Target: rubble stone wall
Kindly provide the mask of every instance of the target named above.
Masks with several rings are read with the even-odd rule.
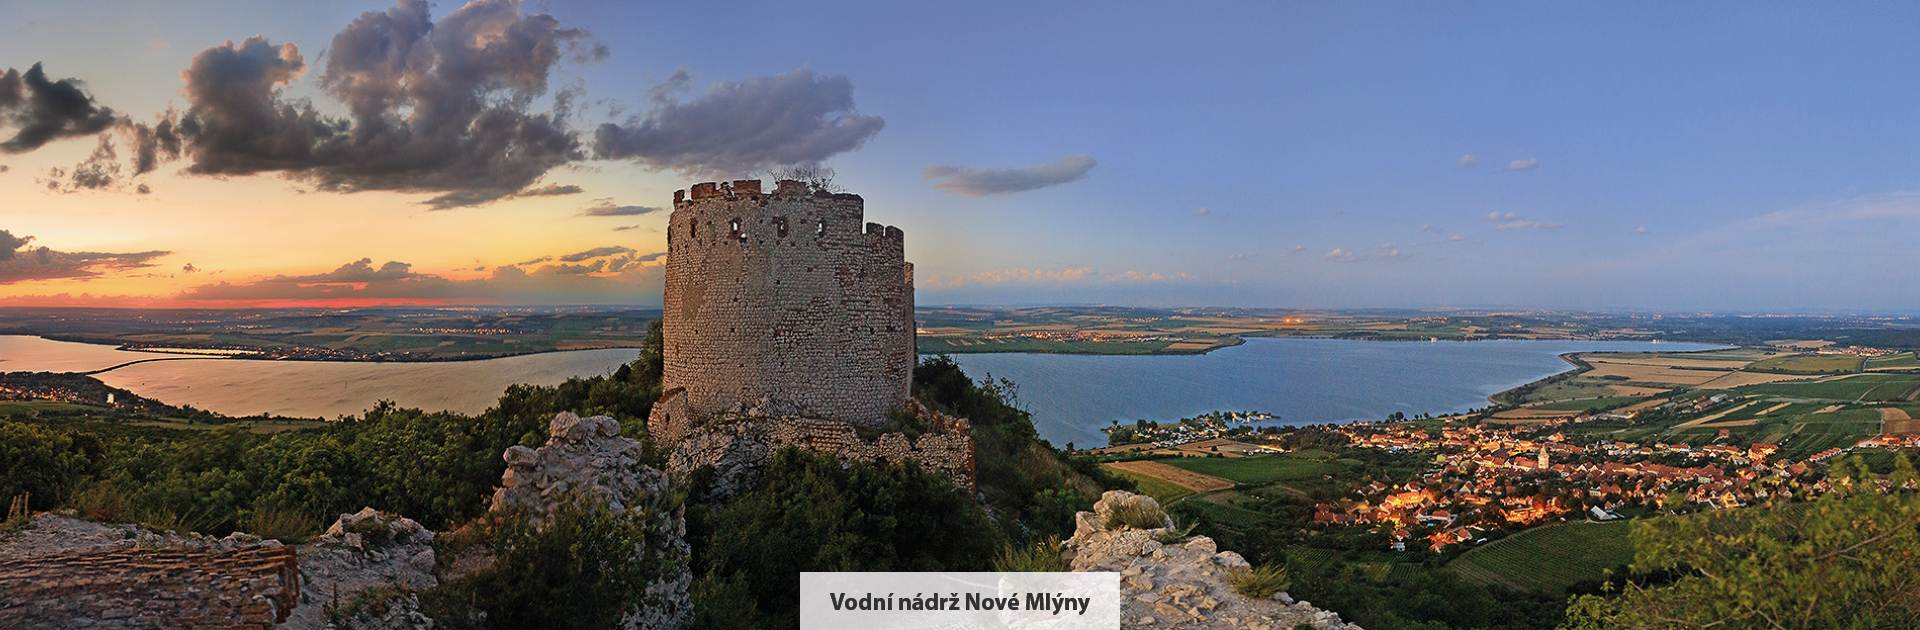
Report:
[[[698,421],[717,412],[763,406],[778,415],[804,416],[874,426],[883,423],[889,410],[909,398],[915,355],[912,266],[904,260],[904,235],[898,228],[863,222],[864,200],[856,194],[809,193],[804,183],[781,180],[774,191],[763,193],[759,179],[701,184],[677,193],[669,221],[663,317],[665,364],[662,389],[685,391],[683,409]]]
[[[0,628],[86,627],[100,629],[162,628],[167,629],[270,630],[286,619],[296,605],[300,582],[295,548],[272,542],[229,549],[120,549],[70,554],[49,554],[8,561],[0,570]]]
[[[967,421],[923,409],[916,402],[908,401],[905,410],[922,418],[926,430],[914,438],[895,431],[864,438],[859,430],[848,423],[793,416],[722,415],[698,424],[689,423],[663,424],[650,428],[655,439],[672,446],[667,467],[668,473],[685,473],[707,466],[714,466],[716,491],[723,497],[750,486],[763,470],[774,452],[790,446],[858,462],[884,464],[914,460],[924,469],[945,474],[959,487],[972,491],[975,486],[974,448]],[[675,404],[671,399],[661,405]]]

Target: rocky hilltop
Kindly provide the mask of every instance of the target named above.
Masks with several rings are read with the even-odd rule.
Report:
[[[1075,535],[1066,543],[1064,552],[1073,571],[1108,571],[1121,573],[1122,627],[1239,630],[1293,630],[1303,625],[1319,630],[1362,630],[1359,626],[1342,622],[1337,614],[1316,608],[1306,601],[1295,602],[1284,591],[1265,599],[1254,599],[1238,594],[1228,580],[1231,571],[1250,569],[1248,562],[1234,551],[1219,551],[1212,539],[1200,535],[1172,545],[1161,542],[1173,538],[1173,522],[1153,498],[1124,491],[1109,491],[1095,504],[1093,512],[1078,512]],[[1145,528],[1127,524],[1144,520],[1158,526]]]

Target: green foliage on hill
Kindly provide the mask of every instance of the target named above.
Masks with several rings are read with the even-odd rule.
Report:
[[[684,550],[673,547],[669,539],[678,533],[665,529],[677,521],[661,514],[678,506],[679,497],[670,497],[612,515],[604,503],[563,502],[539,528],[523,513],[512,514],[496,523],[482,522],[462,532],[470,538],[441,546],[450,557],[470,546],[483,547],[494,559],[487,568],[426,592],[423,603],[443,626],[464,627],[468,607],[486,613],[486,627],[495,630],[530,629],[593,629],[617,627],[627,610],[657,608],[661,604],[649,601],[645,588],[651,582],[674,579],[686,569],[688,558]]]
[[[1581,596],[1568,608],[1566,629],[1649,628],[1722,628],[1851,629],[1920,627],[1920,523],[1920,498],[1904,488],[1917,480],[1911,463],[1901,456],[1887,479],[1892,490],[1882,490],[1862,464],[1856,461],[1836,466],[1836,490],[1809,505],[1755,507],[1639,522],[1631,535],[1636,549],[1635,572],[1679,571],[1679,577],[1669,584],[1648,586],[1629,583],[1615,596]]]
[[[800,571],[985,571],[1003,541],[981,507],[946,477],[908,464],[843,466],[838,458],[789,449],[776,454],[760,486],[714,511],[709,530],[689,532],[696,551],[695,575],[703,575],[696,589],[695,610],[703,628],[789,628],[798,626]]]
[[[26,424],[0,421],[0,501],[12,501],[16,496],[29,495],[28,505],[34,510],[45,510],[62,503],[72,496],[85,475],[88,462],[87,451],[97,449],[98,443],[83,437],[78,439],[69,433]]]

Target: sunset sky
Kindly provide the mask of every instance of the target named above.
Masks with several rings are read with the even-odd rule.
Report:
[[[1629,308],[1695,311],[1920,312],[1920,5],[1749,3],[880,3],[840,5],[588,2],[0,2],[0,305],[175,306],[422,304],[659,304],[662,232],[673,191],[697,182],[758,176],[781,166],[822,162],[867,203],[867,218],[904,229],[922,304],[1120,304],[1156,306]]]

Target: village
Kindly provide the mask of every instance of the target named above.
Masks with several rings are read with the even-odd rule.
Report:
[[[1818,452],[1797,461],[1781,456],[1781,446],[1768,443],[1737,444],[1729,429],[1720,429],[1701,445],[1677,441],[1636,442],[1606,439],[1599,433],[1579,430],[1585,422],[1632,421],[1636,416],[1662,414],[1664,418],[1686,418],[1720,411],[1742,402],[1723,394],[1679,400],[1627,413],[1598,411],[1530,426],[1475,422],[1475,415],[1408,418],[1398,413],[1385,420],[1313,427],[1252,426],[1251,420],[1274,418],[1268,414],[1215,412],[1173,423],[1116,424],[1107,430],[1114,446],[1088,451],[1095,454],[1141,454],[1189,457],[1244,457],[1288,452],[1279,436],[1301,429],[1320,431],[1347,447],[1401,454],[1432,454],[1429,468],[1412,479],[1353,481],[1344,496],[1314,504],[1311,522],[1316,527],[1362,527],[1387,536],[1394,551],[1417,545],[1437,553],[1454,544],[1483,542],[1492,530],[1512,532],[1538,525],[1575,520],[1606,521],[1652,513],[1734,508],[1772,501],[1806,500],[1830,490],[1826,464],[1861,449],[1920,449],[1920,434],[1880,435]]]

